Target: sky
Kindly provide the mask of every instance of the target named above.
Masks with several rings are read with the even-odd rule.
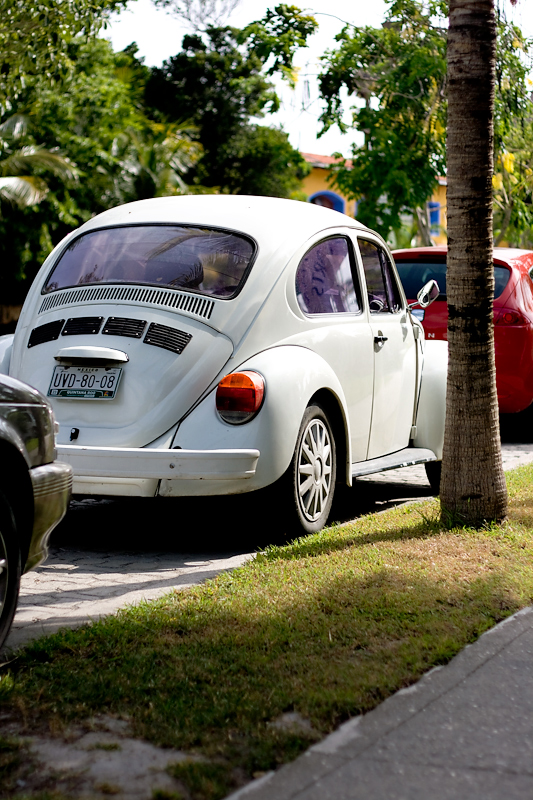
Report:
[[[321,111],[316,76],[319,70],[319,57],[325,50],[334,46],[334,37],[342,29],[344,20],[360,25],[380,26],[384,18],[386,6],[384,0],[314,0],[310,5],[296,4],[316,16],[320,30],[309,39],[309,46],[298,52],[295,63],[300,69],[297,87],[293,91],[280,81],[275,81],[282,103],[280,111],[261,119],[262,123],[282,127],[288,134],[292,145],[302,151],[329,155],[337,151],[346,156],[350,155],[352,142],[358,141],[356,132],[342,134],[336,129],[331,129],[319,139],[320,124],[318,118]],[[111,41],[115,50],[119,50],[136,41],[140,55],[148,66],[160,66],[162,62],[180,50],[182,37],[188,30],[185,23],[154,6],[151,0],[132,0],[120,14],[114,15],[103,35]],[[228,20],[229,24],[240,27],[263,16],[267,8],[276,5],[277,0],[240,0],[239,4]],[[526,36],[533,38],[533,0],[520,0],[514,8],[508,0],[497,0],[508,18],[520,26]],[[350,116],[347,112],[345,119],[349,122]]]

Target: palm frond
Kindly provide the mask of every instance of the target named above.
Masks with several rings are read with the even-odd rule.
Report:
[[[28,119],[26,115],[20,114],[14,114],[7,118],[4,122],[0,124],[0,137],[13,141],[21,138],[26,134],[28,127]]]
[[[51,172],[64,180],[74,179],[78,171],[70,161],[57,153],[34,146],[26,146],[12,153],[0,161],[0,175],[7,176],[16,175],[22,173],[30,173],[37,169],[42,169]]]
[[[45,182],[40,178],[32,176],[21,176],[17,177],[9,176],[7,177],[0,177],[0,200],[9,202],[20,207],[26,207],[34,205],[42,201],[48,192],[48,188]]]

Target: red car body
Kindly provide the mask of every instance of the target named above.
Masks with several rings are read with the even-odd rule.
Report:
[[[518,413],[533,404],[533,251],[507,248],[494,248],[495,285],[494,313],[496,374],[500,413]],[[446,266],[447,246],[439,246],[398,250],[393,253],[409,303],[416,301],[417,291],[431,278],[436,279],[442,295],[425,310],[414,310],[422,321],[427,339],[447,339]]]

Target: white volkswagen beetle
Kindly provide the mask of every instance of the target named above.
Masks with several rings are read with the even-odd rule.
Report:
[[[60,425],[57,454],[74,468],[74,495],[183,497],[245,493],[273,485],[279,488],[280,506],[307,532],[317,531],[328,521],[336,482],[351,484],[354,477],[404,465],[427,462],[429,478],[436,484],[442,451],[447,350],[444,342],[424,342],[423,329],[409,311],[390,253],[383,239],[356,221],[335,211],[300,202],[262,197],[209,195],[152,199],[128,204],[100,214],[66,237],[45,261],[26,300],[13,342],[7,336],[0,343],[0,370],[29,383],[49,397]],[[420,302],[427,305],[438,290],[436,284],[421,291]]]

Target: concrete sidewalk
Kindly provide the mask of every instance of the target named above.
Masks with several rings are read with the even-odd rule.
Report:
[[[413,686],[398,692],[368,714],[351,720],[292,763],[252,783],[230,796],[231,800],[408,800],[529,800],[533,797],[533,607],[528,607],[486,633],[474,644],[467,647],[445,667],[432,670]]]

